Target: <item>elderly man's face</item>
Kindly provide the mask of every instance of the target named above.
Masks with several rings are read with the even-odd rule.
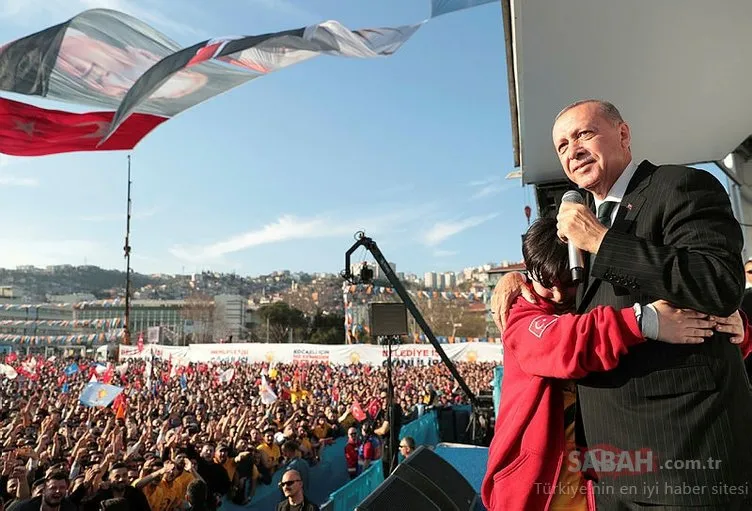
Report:
[[[591,192],[598,198],[604,198],[612,186],[629,162],[630,131],[626,123],[614,123],[605,117],[596,103],[585,103],[567,111],[557,120],[553,128],[553,141],[558,157],[567,177],[578,186]]]
[[[745,271],[746,281],[748,285],[752,286],[752,261],[750,261],[745,264]]]

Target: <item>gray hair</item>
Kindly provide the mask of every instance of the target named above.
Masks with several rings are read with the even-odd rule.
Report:
[[[619,111],[616,106],[609,102],[604,100],[594,99],[583,99],[585,100],[580,100],[569,105],[559,112],[559,113],[555,118],[554,125],[563,114],[576,107],[586,104],[595,103],[603,117],[615,124],[623,123],[624,121]]]

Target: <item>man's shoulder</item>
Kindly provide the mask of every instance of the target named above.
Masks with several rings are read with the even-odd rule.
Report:
[[[673,164],[656,165],[652,173],[654,178],[662,182],[672,182],[681,183],[695,181],[706,183],[717,183],[718,186],[722,186],[719,180],[709,172],[705,170],[683,165]]]

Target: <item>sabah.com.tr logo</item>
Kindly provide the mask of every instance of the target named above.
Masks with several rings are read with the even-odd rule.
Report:
[[[594,471],[603,476],[621,476],[651,473],[661,470],[714,470],[719,468],[720,460],[710,458],[703,460],[697,459],[687,460],[659,459],[656,453],[652,449],[644,448],[633,450],[625,450],[606,445],[602,445],[583,450],[569,452],[567,459],[567,469],[574,472],[581,472]]]

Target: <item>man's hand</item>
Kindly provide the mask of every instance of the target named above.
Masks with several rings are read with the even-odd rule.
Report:
[[[510,309],[515,300],[521,295],[530,303],[536,303],[535,296],[526,284],[525,278],[521,273],[515,272],[510,272],[503,276],[496,285],[491,300],[491,313],[495,323],[500,332],[504,332]]]
[[[711,316],[710,320],[716,322],[715,331],[731,334],[730,342],[734,344],[740,344],[744,342],[745,332],[743,321],[738,311],[728,317]]]
[[[557,217],[557,228],[559,238],[565,241],[570,241],[578,248],[586,251],[592,254],[597,254],[600,246],[608,230],[604,225],[599,222],[591,210],[586,206],[582,204],[562,202]]]
[[[675,308],[663,299],[652,303],[658,313],[659,333],[657,340],[673,344],[698,344],[704,342],[705,338],[711,337],[716,323],[705,314],[695,311]]]

